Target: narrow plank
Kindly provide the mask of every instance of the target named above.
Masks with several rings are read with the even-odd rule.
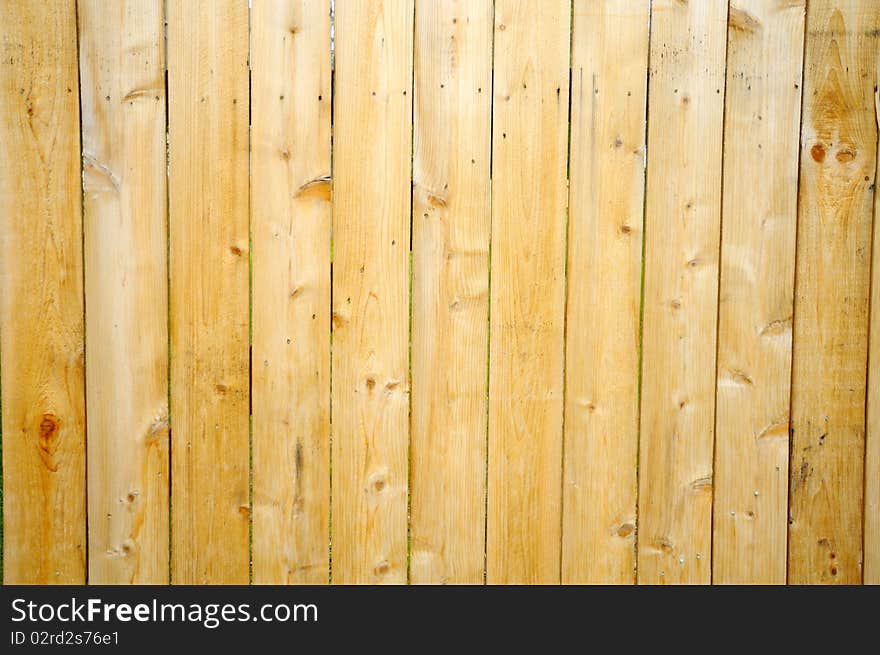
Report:
[[[875,189],[873,210],[874,216],[872,258],[871,308],[869,342],[869,357],[866,441],[864,519],[864,559],[863,582],[870,585],[880,585],[880,223],[877,218],[880,214],[880,196]],[[874,90],[875,115],[880,117],[880,91]],[[875,172],[874,186],[879,181]]]
[[[172,580],[177,583],[247,583],[249,576],[249,349],[248,104],[248,4],[235,0],[202,3],[168,0],[170,269],[172,455]]]
[[[415,583],[482,583],[484,574],[485,498],[488,335],[488,257],[490,222],[490,179],[492,4],[489,0],[459,1],[420,4],[416,12],[415,67],[413,238],[411,525],[411,580]]]
[[[870,0],[814,0],[808,3],[804,80],[800,199],[795,293],[788,579],[792,584],[823,583],[857,584],[862,581],[862,527],[865,442],[865,426],[871,236],[877,129],[874,100],[880,27],[880,5]]]
[[[332,428],[332,582],[336,583],[399,583],[407,580],[407,494],[409,426],[409,273],[412,99],[413,0],[384,0],[372,2],[347,2],[336,5],[335,38],[333,229],[334,236]]]
[[[718,261],[720,230],[722,145],[727,4],[724,0],[684,3],[674,0],[656,0],[652,3],[650,93],[646,203],[646,232],[639,491],[638,580],[642,583],[709,583],[710,569]]]
[[[330,285],[330,1],[259,0],[253,3],[251,17],[252,106],[251,215],[253,246],[253,484],[254,488],[253,573],[255,583],[293,584],[328,583],[329,575]]]
[[[649,3],[641,0],[616,0],[604,3],[575,2],[573,20],[569,219],[567,281],[567,310],[563,550],[562,583],[633,584],[635,577],[635,534],[637,494],[639,335],[644,188],[645,134]]]
[[[805,2],[792,2],[782,6],[774,0],[735,0],[729,12],[724,171],[723,214],[718,344],[713,581],[722,584],[784,584],[786,577],[789,426],[793,297],[802,62]]]
[[[570,7],[569,1],[499,0],[495,5],[493,129],[492,252],[487,545],[487,581],[491,583],[556,583],[560,580],[565,252],[567,136],[569,85]]]
[[[0,308],[4,510],[4,584],[84,584],[86,577],[85,441],[82,228],[79,147],[79,118],[75,3],[59,0],[39,3],[0,2],[0,49],[0,168],[7,172],[0,177]]]
[[[168,584],[169,527],[167,269],[164,29],[163,2],[119,2],[109,6],[99,0],[78,2],[82,118],[87,380],[89,560],[90,584]]]

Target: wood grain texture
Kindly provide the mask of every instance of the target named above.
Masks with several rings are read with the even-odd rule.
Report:
[[[789,424],[793,302],[802,58],[804,32],[805,2],[791,2],[782,7],[774,0],[737,0],[729,6],[723,213],[718,344],[713,582],[724,584],[783,584],[786,578]]]
[[[720,229],[722,144],[727,4],[724,0],[684,3],[674,0],[655,0],[652,4],[646,212],[646,239],[639,484],[638,580],[642,583],[709,583],[711,569],[712,491],[718,260]]]
[[[164,23],[163,2],[121,2],[110,5],[96,0],[78,2],[82,118],[85,275],[88,430],[89,582],[97,584],[168,584],[169,528],[167,261]]]
[[[869,357],[865,468],[864,475],[865,481],[864,516],[864,556],[863,583],[869,585],[880,585],[880,220],[880,195],[874,191],[874,215],[872,257],[871,307],[869,341]],[[875,115],[880,119],[880,90],[874,89]],[[875,189],[879,180],[875,171]]]
[[[171,390],[172,432],[172,581],[181,584],[246,583],[249,578],[249,360],[248,93],[248,4],[234,0],[201,3],[168,0],[169,125]]]
[[[79,147],[79,118],[75,3],[62,1],[35,3],[0,2],[0,133],[0,255],[0,351],[2,355],[3,511],[4,584],[84,584],[86,577],[86,532],[82,229]]]
[[[483,583],[484,566],[488,332],[488,257],[490,222],[490,165],[492,2],[481,0],[477,2],[454,1],[421,3],[416,10],[413,204],[412,417],[411,487],[411,580],[415,583]]]
[[[639,0],[619,0],[601,3],[582,1],[574,4],[568,248],[566,377],[562,565],[562,583],[633,583],[635,578],[635,550],[637,489],[639,338],[644,189],[645,129],[649,3]]]
[[[869,295],[873,186],[876,172],[877,128],[874,97],[880,29],[880,5],[869,0],[813,0],[808,3],[804,79],[804,100],[801,142],[801,175],[795,293],[789,539],[789,582],[797,584],[818,583],[856,584],[862,581],[862,536]]]
[[[487,582],[492,583],[558,583],[560,578],[562,439],[563,399],[566,188],[569,76],[570,3],[562,1],[501,0],[495,4],[493,127],[492,253],[487,542]]]
[[[255,583],[296,584],[329,582],[330,333],[330,2],[259,0],[253,3],[251,18],[252,111],[251,218],[253,241],[253,483],[254,489],[253,572]]]
[[[409,424],[409,273],[412,98],[413,0],[341,2],[335,8],[334,166],[333,197],[334,269],[333,277],[332,534],[333,583],[401,583],[407,580],[407,508]]]

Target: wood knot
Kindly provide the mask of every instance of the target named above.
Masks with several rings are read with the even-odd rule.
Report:
[[[47,469],[53,472],[57,472],[57,465],[54,461],[54,453],[57,448],[58,438],[60,430],[60,421],[57,416],[51,413],[44,413],[39,424],[39,429],[38,448],[40,457]]]
[[[812,159],[821,164],[824,160],[826,155],[826,151],[823,145],[818,143],[813,145],[810,151]]]
[[[617,536],[624,538],[628,537],[634,532],[635,526],[631,523],[622,523],[618,528],[616,532]]]
[[[850,148],[842,148],[835,154],[836,160],[840,163],[847,163],[853,161],[856,157],[856,151]]]
[[[242,255],[242,250],[239,246],[235,245],[231,245],[229,250],[233,255],[238,257]]]
[[[390,570],[390,563],[386,560],[382,560],[376,564],[373,570],[374,574],[378,577],[384,576],[388,574]]]

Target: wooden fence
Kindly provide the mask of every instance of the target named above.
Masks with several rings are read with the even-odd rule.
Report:
[[[634,583],[880,583],[880,230],[875,230],[880,4],[872,0],[437,0],[193,0],[0,0],[0,258],[3,462],[3,577],[6,583]]]

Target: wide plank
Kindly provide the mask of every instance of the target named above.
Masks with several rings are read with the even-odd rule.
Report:
[[[76,3],[65,0],[41,2],[0,2],[0,153],[0,281],[0,370],[2,374],[3,493],[3,584],[84,584],[86,580],[86,497],[82,217],[76,15]]]

